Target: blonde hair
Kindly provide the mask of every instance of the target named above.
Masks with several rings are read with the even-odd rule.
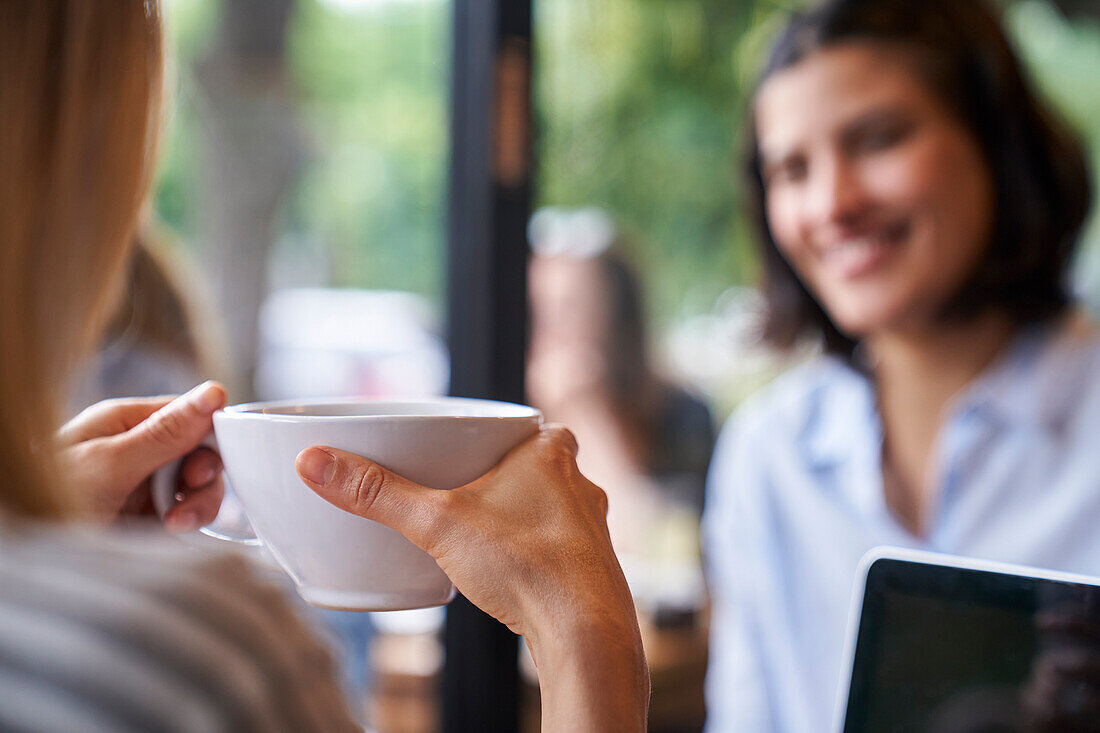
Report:
[[[58,421],[60,396],[69,372],[109,317],[112,289],[120,282],[135,223],[150,180],[157,138],[163,68],[160,14],[158,0],[17,0],[0,4],[0,184],[0,507],[23,516],[58,517],[67,514],[69,504],[54,473],[50,441]]]

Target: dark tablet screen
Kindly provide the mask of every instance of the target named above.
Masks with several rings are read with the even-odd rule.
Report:
[[[845,733],[982,733],[1058,731],[1100,731],[1100,587],[892,559],[880,559],[870,567],[863,604],[844,728]]]

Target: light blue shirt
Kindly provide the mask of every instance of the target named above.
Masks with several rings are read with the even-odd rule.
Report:
[[[854,574],[860,557],[873,546],[896,545],[1100,576],[1100,337],[1080,328],[1025,330],[995,364],[950,403],[935,453],[937,470],[925,537],[915,537],[900,525],[885,503],[881,467],[882,429],[870,380],[837,359],[823,356],[781,377],[768,390],[748,401],[722,431],[712,464],[704,524],[709,579],[713,594],[711,653],[706,684],[709,732],[821,733],[830,729],[844,664],[843,651]]]

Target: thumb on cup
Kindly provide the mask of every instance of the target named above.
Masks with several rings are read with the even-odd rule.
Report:
[[[440,522],[444,517],[442,502],[448,493],[424,487],[356,454],[332,448],[314,446],[304,450],[297,456],[296,465],[299,476],[308,487],[335,506],[351,513],[386,525],[406,536],[412,542],[430,554],[439,537]]]
[[[165,404],[127,432],[117,436],[118,447],[125,454],[127,466],[140,477],[145,477],[164,465],[180,458],[195,449],[212,430],[212,414],[225,404],[226,396],[224,388],[216,382],[208,381]]]

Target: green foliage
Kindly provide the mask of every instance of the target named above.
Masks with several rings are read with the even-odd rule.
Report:
[[[1080,255],[1079,278],[1093,306],[1100,305],[1100,187],[1095,184],[1096,172],[1100,170],[1100,22],[1085,22],[1069,23],[1049,3],[1036,0],[1025,0],[1016,4],[1006,13],[1006,24],[1040,89],[1045,93],[1052,104],[1081,136],[1089,148],[1094,182],[1094,201],[1091,220],[1084,237]]]
[[[704,309],[727,285],[750,278],[754,267],[737,214],[736,150],[747,80],[737,63],[750,28],[766,21],[770,11],[726,0],[671,2],[664,0],[605,0],[598,4],[575,0],[538,3],[536,75],[539,146],[538,195],[541,204],[567,206],[599,205],[611,212],[632,241],[636,260],[646,274],[655,314]]]
[[[193,60],[206,50],[213,38],[222,4],[222,0],[168,0],[163,3],[166,34],[175,59],[186,63]]]
[[[190,74],[190,65],[207,47],[213,36],[220,6],[218,0],[173,0],[164,3],[165,25],[169,50],[166,74],[166,109],[157,178],[155,184],[155,207],[158,215],[168,227],[181,235],[185,241],[193,240],[196,230],[195,222],[198,214],[193,205],[193,192],[198,176],[196,148],[198,144],[200,131],[195,108],[196,97]]]
[[[634,244],[634,255],[646,276],[653,314],[665,320],[708,309],[724,287],[752,281],[756,270],[750,237],[739,209],[738,160],[748,96],[769,42],[788,8],[804,2],[711,0],[541,0],[536,3],[535,88],[538,168],[536,189],[539,205],[602,206],[614,215]],[[291,30],[290,61],[301,102],[299,113],[311,147],[307,168],[283,215],[291,239],[330,252],[334,285],[405,288],[439,296],[444,267],[451,5],[445,0],[411,0],[368,3],[352,11],[317,0],[299,0]],[[1007,22],[1041,87],[1085,136],[1100,169],[1100,26],[1065,22],[1046,0],[1022,0],[1008,4]],[[221,0],[172,0],[167,3],[168,25],[181,67],[157,189],[157,205],[162,217],[188,237],[195,232],[191,192],[197,176],[198,100],[191,92],[186,68],[213,36]]]
[[[450,8],[445,2],[388,3],[351,12],[335,10],[312,0],[300,2],[291,32],[291,61],[302,102],[300,110],[313,143],[312,161],[292,204],[290,222],[294,230],[323,240],[332,252],[334,285],[409,289],[429,294],[441,293],[444,262],[450,46]]]

